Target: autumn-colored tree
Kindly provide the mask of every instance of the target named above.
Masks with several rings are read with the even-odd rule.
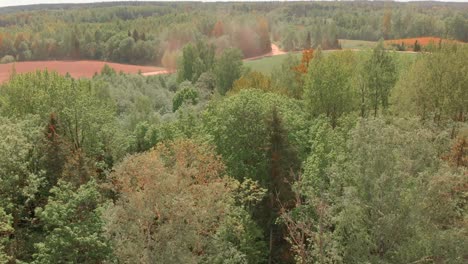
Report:
[[[301,63],[295,67],[294,68],[295,71],[302,74],[306,74],[308,71],[309,64],[312,59],[313,59],[314,55],[314,49],[306,49],[302,52],[302,56]]]
[[[247,214],[243,220],[231,217],[239,211],[234,204],[233,196],[237,184],[224,175],[224,165],[219,157],[215,153],[213,147],[188,140],[180,140],[157,145],[153,150],[127,158],[117,167],[111,177],[120,198],[114,204],[109,206],[106,216],[108,234],[112,241],[117,258],[122,262],[155,263],[200,263],[202,259],[213,257],[210,248],[213,242],[224,243],[229,242],[230,250],[244,255],[244,263],[259,263],[263,253],[258,251],[258,234],[250,233],[251,228],[242,224],[247,223],[253,224]],[[225,228],[233,228],[232,224],[241,229],[231,231],[227,242],[220,231]],[[220,257],[224,252],[215,252]]]
[[[257,27],[256,31],[259,37],[259,42],[260,48],[263,53],[271,52],[271,48],[270,31],[268,21],[264,18],[260,18],[257,22]]]
[[[388,39],[391,33],[392,27],[392,20],[391,22],[392,16],[392,11],[391,9],[387,9],[384,13],[382,24],[382,31],[384,39]]]
[[[164,51],[164,53],[161,59],[161,65],[170,71],[171,71],[175,70],[177,67],[177,59],[178,53],[177,51],[173,51],[168,49],[169,50]]]
[[[17,49],[19,49],[20,44],[24,41],[26,40],[26,38],[24,34],[23,33],[19,33],[15,35],[17,36],[16,37],[14,43],[14,47]]]
[[[212,31],[211,34],[211,35],[215,37],[219,37],[223,35],[224,33],[224,26],[223,22],[218,20],[214,26]]]
[[[256,71],[252,71],[244,75],[240,78],[234,82],[233,87],[231,91],[232,93],[236,93],[243,89],[253,89],[251,88],[259,89],[265,91],[272,91],[271,80],[270,78],[261,73]]]
[[[455,139],[450,152],[445,156],[442,158],[447,161],[452,165],[456,167],[468,167],[468,138],[465,136],[460,136],[459,138]]]

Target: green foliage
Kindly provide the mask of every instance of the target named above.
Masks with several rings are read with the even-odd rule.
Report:
[[[342,210],[337,219],[336,232],[340,238],[343,248],[343,255],[344,261],[349,262],[371,261],[379,259],[386,259],[397,263],[418,261],[429,256],[436,256],[446,261],[456,263],[461,261],[460,256],[461,249],[465,243],[457,233],[451,232],[457,229],[456,225],[447,230],[439,227],[431,219],[430,212],[423,209],[432,206],[424,201],[433,195],[428,189],[441,170],[451,170],[441,166],[437,156],[437,149],[435,144],[427,144],[437,137],[428,130],[418,126],[416,121],[395,120],[392,124],[387,125],[382,120],[360,122],[352,133],[347,153],[353,153],[353,157],[338,172],[337,177],[345,180],[344,186]],[[446,252],[441,254],[439,249],[445,247],[443,240],[438,239],[450,235],[454,241],[459,241],[457,246]],[[426,237],[424,244],[419,243],[421,236]],[[433,238],[440,242],[434,244],[430,242]]]
[[[111,255],[111,249],[107,241],[104,237],[104,224],[101,218],[101,209],[99,203],[103,200],[97,185],[93,180],[75,189],[71,184],[64,182],[59,182],[58,185],[51,190],[52,195],[49,199],[48,204],[43,208],[38,208],[36,212],[38,219],[44,224],[45,230],[45,237],[42,242],[35,244],[37,251],[34,255],[34,263],[57,263],[61,262],[80,263],[99,263],[109,259]]]
[[[186,102],[193,104],[197,104],[199,95],[197,90],[196,90],[192,87],[190,83],[187,84],[187,85],[183,87],[178,91],[176,93],[173,98],[173,112],[177,111],[180,107],[180,106]]]
[[[313,116],[317,116],[323,114],[330,119],[331,125],[335,127],[338,119],[341,115],[354,110],[355,102],[355,95],[352,89],[352,76],[354,72],[353,68],[356,61],[353,53],[347,51],[345,52],[336,52],[323,57],[317,53],[311,63],[305,84],[304,91],[304,99],[308,108]]]
[[[437,121],[452,119],[456,121],[462,121],[466,120],[468,98],[467,91],[468,87],[467,85],[468,81],[466,73],[467,67],[465,62],[468,58],[468,49],[461,45],[452,46],[448,45],[439,50],[435,50],[430,53],[424,53],[418,59],[400,79],[392,96],[395,106],[397,112],[415,114],[420,116],[424,119],[431,118]]]
[[[202,73],[212,70],[214,66],[215,56],[215,49],[213,45],[209,45],[202,41],[198,41],[196,45],[189,44],[184,47],[178,73],[178,81],[182,82],[187,80],[193,83],[197,82]]]
[[[101,92],[104,97],[110,97],[116,106],[116,110],[120,126],[125,130],[132,133],[138,123],[143,122],[157,123],[162,116],[172,112],[172,102],[173,92],[171,91],[176,89],[177,85],[173,77],[169,76],[154,76],[146,77],[138,75],[103,75],[95,76],[93,81],[102,86]]]
[[[11,215],[6,214],[6,213],[2,207],[0,207],[0,259],[0,263],[3,264],[7,264],[12,259],[8,256],[8,252],[6,252],[5,248],[9,239],[9,236],[14,233],[14,230],[11,225],[12,223],[12,219]]]
[[[365,63],[361,73],[364,79],[359,85],[359,96],[361,103],[361,116],[367,115],[368,111],[372,111],[374,116],[377,116],[378,110],[380,109],[384,110],[388,108],[389,104],[389,99],[391,91],[395,84],[397,79],[397,69],[393,58],[389,53],[384,50],[383,41],[381,39],[379,43],[374,49],[371,56]]]
[[[271,77],[272,85],[275,89],[292,97],[297,99],[301,99],[303,94],[303,87],[301,86],[302,76],[298,72],[293,69],[300,64],[300,60],[296,55],[288,54],[284,59],[279,66],[275,66],[271,73]],[[275,58],[279,56],[275,56]]]
[[[291,171],[297,170],[300,158],[305,152],[302,142],[306,139],[307,128],[307,122],[304,114],[300,111],[301,103],[295,100],[276,94],[263,92],[259,90],[247,90],[243,89],[239,93],[214,103],[209,106],[203,117],[203,129],[209,136],[226,162],[228,174],[240,181],[251,179],[258,182],[262,187],[267,189],[268,197],[252,210],[259,225],[263,227],[264,236],[270,245],[269,257],[276,261],[284,261],[285,245],[283,240],[282,227],[274,224],[282,203],[289,204],[291,200]]]
[[[105,64],[101,71],[101,75],[106,75],[111,76],[116,75],[116,71],[111,67],[107,64]]]
[[[153,125],[148,124],[148,122],[140,122],[136,127],[134,132],[135,142],[135,151],[138,152],[142,152],[148,150],[152,147],[155,146],[159,139],[158,132],[157,128]]]
[[[312,262],[337,261],[347,263],[375,262],[398,263],[438,260],[453,263],[463,263],[463,248],[468,244],[460,229],[465,210],[464,205],[456,204],[462,191],[456,188],[466,177],[464,170],[450,168],[439,159],[441,149],[446,141],[441,139],[448,136],[423,126],[416,120],[392,119],[388,120],[377,119],[373,120],[358,120],[355,127],[332,130],[325,121],[318,122],[312,129],[312,143],[311,154],[305,164],[304,173],[296,184],[296,191],[304,198],[294,208],[282,216],[289,229],[289,239],[299,261]],[[437,211],[441,203],[439,199],[446,199],[447,203],[443,215],[450,215],[450,225]],[[448,195],[447,188],[455,188],[454,193]],[[308,238],[298,242],[297,237],[302,235]]]
[[[268,163],[267,150],[269,149],[270,129],[267,122],[271,115],[274,108],[277,108],[280,116],[288,129],[288,138],[291,144],[297,148],[299,154],[303,153],[302,144],[306,137],[307,123],[304,115],[301,111],[301,103],[297,101],[275,94],[267,93],[257,90],[243,90],[237,94],[211,104],[204,114],[203,126],[206,133],[210,135],[219,152],[224,158],[230,175],[239,180],[250,178],[259,181],[264,187],[269,180],[268,173]]]
[[[24,118],[28,115],[39,115],[44,124],[48,121],[50,114],[54,113],[60,121],[63,127],[64,134],[70,141],[76,149],[83,148],[92,156],[104,153],[106,152],[105,145],[112,144],[113,136],[111,130],[115,124],[113,103],[111,101],[100,96],[101,90],[99,86],[89,81],[82,80],[78,81],[68,78],[60,76],[56,73],[50,73],[46,71],[21,75],[17,75],[9,82],[2,87],[1,99],[3,102],[1,109],[2,114],[9,117]]]
[[[449,34],[455,39],[462,40],[460,41],[468,42],[468,22],[467,18],[459,14],[456,15],[450,18],[452,19],[446,21],[447,26],[446,26],[449,31]]]
[[[225,95],[232,87],[235,80],[239,78],[241,74],[242,62],[242,56],[241,52],[237,49],[229,49],[224,52],[216,62],[214,73],[217,79],[218,90],[221,95]]]
[[[195,86],[198,90],[203,91],[209,91],[210,93],[213,92],[216,86],[216,76],[211,72],[206,72],[202,73],[195,84]]]
[[[33,212],[35,204],[39,202],[42,197],[40,193],[41,187],[45,181],[43,172],[36,167],[36,162],[38,158],[34,148],[34,143],[39,139],[40,131],[35,120],[27,120],[15,123],[7,118],[1,117],[0,134],[0,205],[1,213],[7,218],[0,218],[0,225],[5,229],[5,233],[0,232],[0,259],[5,259],[4,252],[13,260],[27,258],[30,253],[27,248],[30,246],[32,234],[32,225],[23,225],[20,223],[29,223],[32,219]]]
[[[266,243],[262,240],[263,234],[251,217],[245,210],[237,207],[232,207],[229,215],[220,226],[215,236],[208,247],[209,254],[200,263],[212,263],[219,264],[230,263],[234,264],[249,263],[262,263],[266,257],[267,250]]]

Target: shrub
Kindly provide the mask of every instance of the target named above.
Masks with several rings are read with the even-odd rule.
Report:
[[[15,58],[14,57],[10,55],[8,55],[4,56],[4,57],[0,59],[0,64],[5,64],[15,62]]]
[[[184,87],[176,93],[173,99],[173,112],[177,111],[178,108],[185,102],[189,102],[195,105],[196,104],[198,103],[198,99],[199,95],[197,90],[196,90],[191,86],[186,86],[188,87]]]

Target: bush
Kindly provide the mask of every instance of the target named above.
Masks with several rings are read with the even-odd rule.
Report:
[[[177,111],[178,108],[185,102],[189,102],[194,105],[198,103],[198,99],[199,95],[197,91],[192,87],[190,86],[186,86],[188,87],[184,87],[176,93],[173,99],[173,112]]]
[[[0,64],[5,64],[15,62],[15,58],[14,57],[10,55],[8,55],[4,56],[4,57],[0,59]]]

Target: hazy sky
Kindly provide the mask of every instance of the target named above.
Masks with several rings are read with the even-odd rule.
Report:
[[[30,4],[47,3],[80,3],[101,2],[105,2],[120,1],[118,0],[0,0],[0,7],[9,6],[26,5]],[[468,0],[442,0],[440,1],[449,2],[468,2]],[[215,0],[204,0],[207,1],[217,1]],[[130,1],[128,0],[119,0],[122,1]],[[132,1],[139,1],[137,0],[129,0]],[[236,0],[239,1],[244,1],[242,0]],[[169,0],[164,0],[167,1],[171,1]],[[225,0],[220,0],[223,1],[227,1]],[[157,0],[160,1],[162,0]]]

